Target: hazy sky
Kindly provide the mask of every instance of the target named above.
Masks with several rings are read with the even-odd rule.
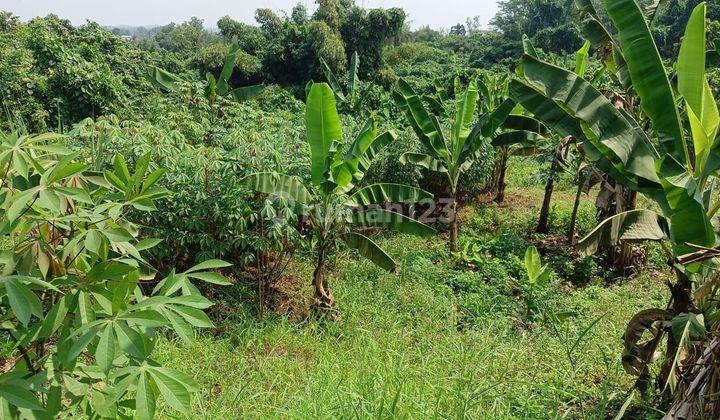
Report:
[[[298,2],[306,4],[309,9],[313,10],[314,0],[113,0],[0,0],[0,10],[9,11],[19,16],[24,20],[53,13],[70,20],[75,24],[82,24],[88,19],[104,25],[155,25],[188,20],[192,16],[197,16],[205,20],[206,26],[214,26],[218,18],[227,14],[238,20],[252,23],[255,9],[263,7],[279,10],[289,10]],[[356,0],[357,4],[367,7],[402,7],[408,12],[410,21],[413,27],[427,25],[446,28],[463,21],[468,17],[479,16],[486,25],[497,9],[496,0]]]

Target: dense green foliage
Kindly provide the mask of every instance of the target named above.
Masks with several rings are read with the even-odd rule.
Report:
[[[718,94],[720,90],[720,7],[695,0],[503,0],[487,29],[474,17],[447,30],[410,29],[403,9],[363,9],[352,0],[317,0],[313,14],[300,4],[286,13],[259,8],[253,25],[222,16],[213,32],[199,18],[155,28],[106,29],[93,22],[77,27],[54,15],[22,22],[10,13],[0,13],[0,177],[3,279],[0,283],[0,417],[126,416],[311,417],[605,418],[620,414],[653,418],[660,412],[698,407],[685,391],[700,380],[707,396],[719,389],[712,348],[718,348],[717,245]],[[661,368],[649,367],[661,342],[666,344]],[[192,329],[214,326],[197,341]],[[590,235],[574,248],[575,235]]]
[[[156,185],[165,170],[150,168],[150,155],[141,156],[131,172],[121,155],[115,157],[113,170],[90,173],[87,165],[61,143],[62,137],[51,134],[32,136],[11,133],[0,138],[0,164],[4,169],[0,194],[3,198],[1,227],[4,238],[12,243],[1,255],[3,265],[1,298],[3,308],[2,331],[13,354],[4,364],[0,380],[0,408],[3,418],[49,418],[69,412],[115,417],[126,415],[132,408],[142,418],[153,418],[159,393],[174,410],[189,413],[191,394],[198,391],[195,381],[185,374],[162,366],[151,357],[160,327],[169,327],[186,342],[194,341],[193,327],[208,328],[214,326],[203,310],[212,305],[191,282],[190,278],[219,285],[230,284],[223,276],[210,270],[230,265],[220,260],[209,260],[182,272],[172,271],[152,288],[143,284],[154,278],[153,269],[139,253],[159,243],[157,239],[141,236],[139,226],[129,221],[130,213],[155,211],[154,201],[168,195],[168,190]]]

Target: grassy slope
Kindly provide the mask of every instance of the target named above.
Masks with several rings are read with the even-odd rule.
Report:
[[[217,334],[203,336],[189,348],[170,338],[160,343],[157,357],[171,366],[191,373],[200,381],[202,392],[195,401],[194,418],[370,418],[547,418],[551,417],[602,418],[620,408],[633,381],[620,367],[621,335],[628,319],[640,309],[663,305],[667,297],[662,285],[648,275],[611,285],[596,282],[576,288],[558,277],[542,296],[549,310],[575,311],[578,317],[557,325],[539,321],[532,324],[519,322],[512,302],[519,301],[500,280],[461,270],[445,256],[443,240],[393,236],[380,241],[403,265],[398,274],[384,274],[367,262],[340,261],[332,284],[343,315],[338,323],[297,324],[282,317],[258,318],[238,309],[221,321]],[[540,202],[543,187],[526,176],[533,168],[515,164],[508,193],[509,207],[473,206],[464,214],[463,234],[490,243],[501,237],[520,242],[536,218],[537,210],[523,205]],[[564,231],[574,192],[560,189],[552,215],[558,232]],[[584,230],[592,223],[592,202],[583,200]],[[510,255],[492,255],[488,256],[499,265],[518,260]],[[470,292],[458,292],[457,285],[461,280],[475,282]],[[573,347],[585,328],[602,315],[602,319]],[[308,266],[302,264],[299,276],[308,277]],[[524,242],[510,252],[520,257]]]

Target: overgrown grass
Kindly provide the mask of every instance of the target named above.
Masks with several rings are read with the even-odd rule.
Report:
[[[486,244],[487,264],[470,271],[447,256],[443,238],[428,240],[405,236],[379,237],[384,248],[403,264],[397,274],[386,274],[366,261],[341,260],[334,271],[332,285],[343,315],[339,321],[297,323],[284,316],[255,316],[242,309],[220,316],[216,332],[202,336],[190,347],[170,337],[162,341],[157,352],[162,362],[195,375],[203,390],[195,401],[194,418],[604,418],[618,411],[632,385],[632,378],[624,373],[620,364],[621,335],[629,318],[640,309],[664,305],[667,297],[661,282],[648,275],[608,286],[599,278],[585,280],[582,287],[575,287],[567,277],[586,266],[569,253],[553,264],[557,273],[548,287],[540,292],[542,313],[531,320],[523,319],[520,256],[533,236],[528,234],[537,215],[536,208],[521,205],[542,192],[542,186],[536,183],[531,186],[514,184],[508,190],[510,206],[478,205],[470,207],[463,216],[463,241],[473,238]],[[575,192],[560,187],[555,199],[557,220],[566,220],[572,205],[567,198]],[[583,229],[592,228],[592,201],[583,199]],[[576,314],[565,321],[550,321],[548,313],[569,312]],[[300,261],[301,281],[308,280],[309,263]],[[553,227],[553,233],[561,236],[565,228],[561,222]],[[510,171],[528,171],[527,166],[513,165]],[[593,277],[593,270],[578,274]],[[225,309],[233,302],[220,302]],[[512,183],[523,174],[514,174]]]

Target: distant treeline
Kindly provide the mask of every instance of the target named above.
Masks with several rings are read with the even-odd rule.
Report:
[[[511,69],[522,52],[521,39],[524,34],[548,54],[573,54],[582,45],[574,0],[500,0],[499,10],[488,26],[482,25],[478,18],[471,18],[448,29],[409,28],[406,11],[400,8],[363,9],[352,0],[317,0],[317,9],[312,14],[301,4],[281,14],[264,7],[255,11],[255,24],[242,23],[227,15],[215,23],[217,30],[207,30],[207,23],[198,18],[158,27],[119,27],[108,30],[93,22],[78,27],[54,15],[24,23],[10,13],[0,13],[0,89],[3,93],[3,117],[17,115],[39,129],[48,121],[76,122],[83,118],[127,109],[140,99],[139,92],[151,92],[152,88],[144,76],[150,64],[177,74],[186,74],[188,80],[204,80],[208,72],[218,74],[232,44],[240,46],[232,81],[233,85],[279,84],[302,100],[306,82],[325,80],[320,58],[340,77],[344,75],[353,54],[357,52],[360,58],[360,77],[388,90],[400,76],[422,85],[435,78],[476,69]],[[660,2],[651,24],[664,58],[676,56],[684,24],[698,0],[667,0]],[[720,38],[720,2],[709,2],[708,7],[709,39]],[[658,0],[642,0],[646,7],[656,4]],[[129,42],[115,35],[134,37]]]

